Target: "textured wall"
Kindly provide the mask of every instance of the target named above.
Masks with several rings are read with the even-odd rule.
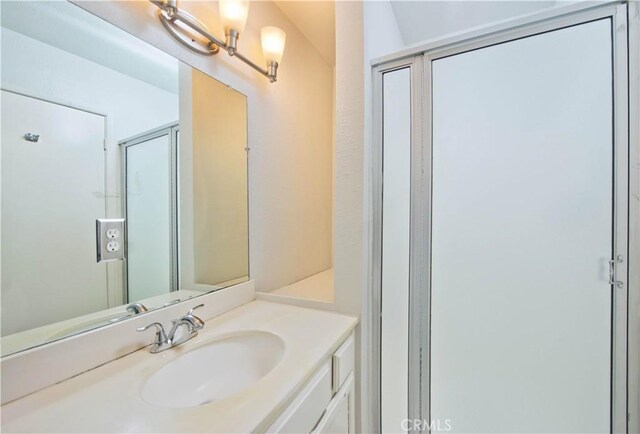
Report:
[[[363,72],[364,56],[362,3],[348,1],[336,3],[336,41],[344,41],[336,46],[336,116],[335,171],[334,237],[334,265],[335,303],[338,311],[354,314],[360,314],[360,290],[362,283],[363,252],[362,247],[363,223],[363,187],[364,125],[364,93]]]

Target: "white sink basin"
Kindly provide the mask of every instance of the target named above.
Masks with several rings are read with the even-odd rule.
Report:
[[[142,398],[149,404],[167,408],[179,408],[192,407],[223,399],[250,387],[271,371],[280,361],[284,355],[285,343],[276,335],[268,332],[252,331],[205,342],[168,363],[149,377],[144,384],[141,393]]]

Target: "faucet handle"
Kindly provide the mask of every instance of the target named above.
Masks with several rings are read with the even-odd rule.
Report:
[[[153,326],[155,326],[157,330],[158,333],[164,332],[164,328],[162,324],[158,322],[154,322],[146,326],[137,328],[136,330],[139,332],[145,331]]]
[[[152,354],[166,349],[167,345],[171,345],[169,340],[161,323],[155,322],[143,327],[137,328],[137,332],[142,332],[152,327],[156,327],[156,333],[153,345],[151,349]]]
[[[205,324],[203,320],[193,314],[194,310],[204,307],[204,304],[200,304],[190,309],[186,317],[190,319],[191,320],[193,325],[196,330],[199,330],[203,328]]]
[[[187,315],[193,315],[193,312],[197,309],[204,307],[204,304],[200,304],[194,307],[193,307],[189,310]]]

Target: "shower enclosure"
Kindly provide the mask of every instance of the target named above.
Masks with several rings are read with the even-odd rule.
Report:
[[[427,46],[413,53],[382,59],[375,68],[376,130],[373,173],[374,231],[372,288],[374,296],[374,343],[380,347],[372,371],[379,373],[380,422],[381,432],[420,431],[428,427],[434,432],[625,432],[637,423],[637,337],[636,316],[627,309],[638,293],[636,244],[630,242],[630,219],[638,225],[637,203],[630,208],[630,189],[637,194],[639,186],[636,171],[630,173],[630,160],[638,162],[637,111],[637,41],[627,38],[637,32],[638,4],[615,3],[588,7],[577,5]]]

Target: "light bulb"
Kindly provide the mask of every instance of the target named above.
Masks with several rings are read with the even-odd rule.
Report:
[[[224,29],[225,35],[229,35],[230,31],[233,30],[239,33],[243,33],[248,15],[249,5],[249,0],[219,0],[219,8],[222,25]]]
[[[263,53],[267,66],[273,62],[280,63],[283,53],[286,39],[286,35],[284,31],[276,27],[268,26],[261,29],[261,36]]]

